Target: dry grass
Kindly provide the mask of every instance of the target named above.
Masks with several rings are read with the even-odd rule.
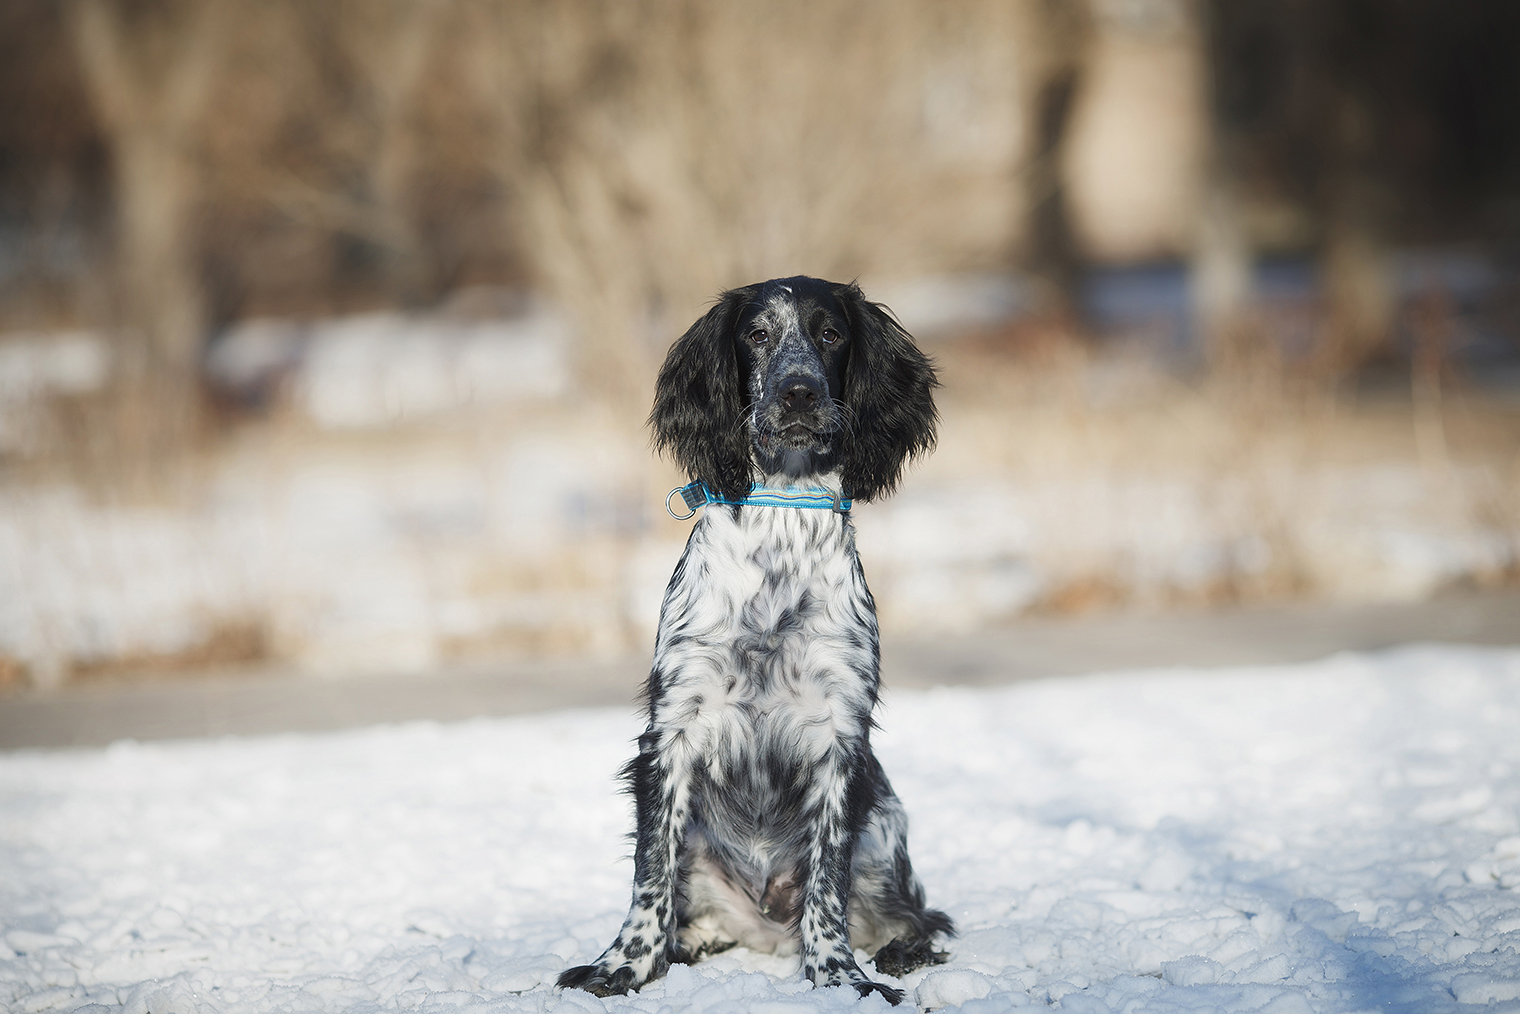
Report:
[[[79,662],[73,665],[68,674],[69,682],[96,683],[107,680],[138,680],[199,674],[228,668],[258,665],[271,661],[268,632],[256,622],[223,622],[213,625],[206,639],[185,649],[169,652],[146,652]]]
[[[1021,614],[1268,602],[1308,596],[1360,600],[1433,594],[1443,587],[1512,584],[1520,577],[1520,411],[1450,387],[1441,400],[1446,452],[1440,463],[1421,458],[1418,410],[1409,397],[1356,398],[1257,374],[1176,377],[1146,359],[1109,355],[1039,331],[931,345],[945,380],[941,447],[909,475],[898,498],[860,509],[861,546],[886,627],[907,635],[996,626]],[[659,594],[689,529],[658,507],[681,476],[649,451],[640,413],[586,399],[499,407],[381,430],[322,431],[289,403],[264,421],[244,421],[179,472],[174,495],[134,506],[115,498],[37,502],[14,535],[47,549],[22,561],[50,584],[48,629],[74,630],[97,610],[113,639],[57,643],[47,658],[6,647],[0,673],[11,683],[194,671],[253,661],[327,671],[426,669],[452,660],[619,654],[647,650]],[[997,589],[1011,567],[1034,578],[1021,598],[978,600],[979,588]],[[178,647],[152,642],[151,616],[158,625],[196,617]],[[129,622],[133,598],[158,599],[169,589],[183,601]],[[1408,543],[1424,554],[1414,572],[1390,549]],[[35,477],[39,498],[57,482]]]
[[[1051,578],[1030,608],[1063,612],[1134,605],[1217,604],[1322,595],[1380,598],[1372,575],[1333,572],[1340,563],[1325,556],[1322,529],[1369,532],[1383,525],[1455,540],[1470,537],[1497,540],[1492,562],[1452,575],[1452,584],[1513,584],[1520,572],[1520,410],[1448,380],[1436,420],[1444,436],[1440,457],[1429,454],[1430,407],[1404,389],[1360,396],[1267,363],[1191,376],[1172,375],[1147,358],[1095,354],[1089,347],[1038,332],[946,346],[939,356],[946,385],[944,442],[914,483],[1007,482],[1026,493],[1025,511],[1040,517],[1041,543],[1029,549]],[[1147,519],[1126,531],[1124,512],[1161,511],[1166,498],[1177,497],[1197,540],[1249,541],[1248,559],[1217,567],[1197,583],[1146,585],[1125,556],[1143,548]],[[1162,516],[1153,522],[1158,545],[1178,537]]]

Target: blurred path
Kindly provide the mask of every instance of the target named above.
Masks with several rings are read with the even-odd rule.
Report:
[[[648,660],[641,657],[614,662],[550,662],[461,666],[430,675],[360,677],[325,679],[274,671],[97,684],[53,692],[0,697],[0,749],[105,745],[116,740],[306,732],[419,719],[450,720],[588,706],[632,706]],[[1304,661],[1346,650],[1371,650],[1416,641],[1520,645],[1520,593],[1450,596],[1422,603],[1378,605],[1298,605],[1230,611],[1026,620],[992,633],[929,640],[889,641],[883,647],[883,678],[888,687],[922,687],[945,684],[989,685],[1039,677],[1131,668],[1265,664]]]

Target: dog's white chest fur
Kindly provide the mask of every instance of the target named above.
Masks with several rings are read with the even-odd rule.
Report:
[[[751,755],[788,758],[797,766],[815,761],[839,741],[864,734],[875,683],[861,680],[861,673],[876,674],[875,609],[862,575],[848,518],[830,511],[746,506],[738,512],[712,507],[695,528],[665,596],[654,665],[668,675],[653,718],[662,739],[679,734],[719,785],[749,773]]]

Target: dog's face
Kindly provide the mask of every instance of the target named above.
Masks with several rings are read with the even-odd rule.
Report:
[[[931,394],[937,383],[933,367],[886,309],[867,300],[857,286],[795,276],[731,290],[672,347],[659,376],[651,419],[657,447],[671,452],[692,476],[728,497],[741,498],[754,480],[777,477],[801,481],[837,473],[844,494],[864,502],[892,490],[906,461],[934,446],[937,415]]]
[[[850,327],[844,310],[831,285],[808,277],[763,283],[754,299],[742,309],[732,335],[741,375],[747,379],[745,394],[753,458],[762,475],[796,479],[829,473],[835,466],[840,443],[839,434],[844,422],[840,406],[850,342]]]

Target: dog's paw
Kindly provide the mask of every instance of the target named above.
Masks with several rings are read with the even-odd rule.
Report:
[[[947,952],[934,950],[930,941],[926,939],[911,941],[901,938],[896,938],[878,950],[873,959],[876,969],[883,974],[899,978],[917,969],[928,965],[945,963],[949,956]]]
[[[558,987],[579,989],[601,997],[626,994],[642,983],[635,983],[636,972],[631,966],[623,965],[615,968],[605,963],[572,967],[561,974],[557,981]]]

